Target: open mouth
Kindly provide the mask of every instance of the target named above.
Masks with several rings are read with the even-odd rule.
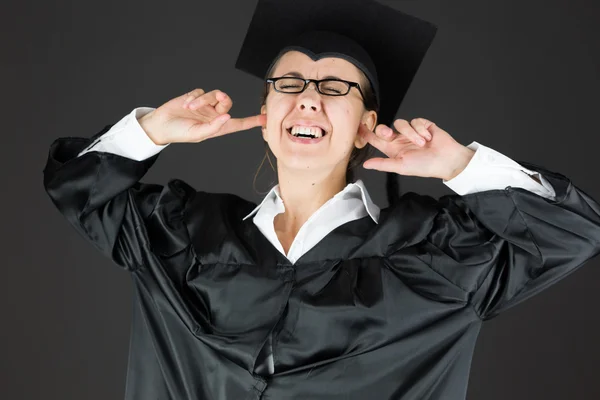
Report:
[[[298,131],[297,129],[293,134],[293,128],[291,127],[287,129],[287,132],[291,135],[300,138],[317,139],[325,136],[329,133],[319,128],[307,129]],[[315,133],[315,130],[318,130],[319,133]]]

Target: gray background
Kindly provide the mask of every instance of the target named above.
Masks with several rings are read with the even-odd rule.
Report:
[[[257,0],[108,2],[74,1],[14,1],[5,2],[0,17],[2,100],[2,241],[0,399],[123,399],[129,337],[131,298],[129,275],[103,258],[69,226],[54,208],[42,188],[42,172],[50,143],[59,136],[91,136],[106,124],[114,123],[136,106],[155,106],[196,87],[225,90],[234,99],[233,117],[257,113],[261,82],[232,68]],[[598,176],[598,104],[600,59],[599,6],[597,0],[507,0],[490,2],[477,0],[386,1],[382,2],[438,24],[439,33],[400,110],[398,118],[424,117],[432,120],[465,145],[475,140],[519,160],[526,160],[563,173],[594,198],[600,199]],[[600,359],[600,258],[595,258],[577,272],[541,294],[485,324],[476,349],[469,386],[469,399],[600,399],[599,363]],[[162,183],[176,176],[202,190],[231,192],[258,202],[261,196],[253,187],[253,178],[264,152],[258,128],[198,144],[175,144],[165,150],[144,181]],[[403,189],[439,196],[450,192],[438,179],[403,178]],[[385,208],[384,173],[369,171],[361,173],[376,202]],[[256,190],[267,191],[273,173],[263,166]]]

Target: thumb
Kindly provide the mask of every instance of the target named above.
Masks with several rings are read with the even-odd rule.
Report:
[[[363,167],[367,169],[372,169],[381,171],[386,172],[391,172],[399,174],[402,166],[402,160],[397,158],[372,158],[363,163]]]

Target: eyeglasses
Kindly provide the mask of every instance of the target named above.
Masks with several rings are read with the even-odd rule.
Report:
[[[323,95],[330,96],[344,96],[348,94],[352,87],[356,87],[364,100],[364,95],[358,83],[337,79],[324,79],[322,80],[306,79],[295,77],[279,77],[275,78],[266,79],[266,84],[273,83],[274,88],[277,92],[286,93],[301,93],[308,87],[309,82],[314,82],[318,92]]]

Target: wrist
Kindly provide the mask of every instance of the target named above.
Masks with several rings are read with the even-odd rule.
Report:
[[[460,145],[459,150],[455,152],[455,156],[453,162],[450,163],[451,165],[445,177],[442,178],[443,180],[448,181],[454,178],[460,174],[465,169],[472,159],[475,153],[476,152],[470,149],[465,146]]]
[[[154,144],[162,146],[168,144],[162,140],[155,134],[155,130],[153,127],[155,122],[153,118],[154,114],[154,110],[138,119],[138,122],[142,129],[146,134],[150,138]]]

